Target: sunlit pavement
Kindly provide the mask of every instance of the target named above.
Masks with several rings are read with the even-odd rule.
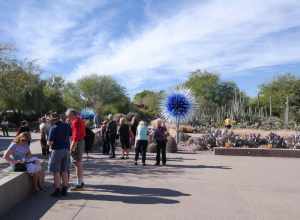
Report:
[[[85,161],[85,181],[87,186],[83,192],[70,192],[68,197],[57,199],[50,198],[51,186],[48,183],[48,191],[34,195],[11,211],[4,219],[82,219],[86,220],[99,219],[120,219],[124,220],[161,219],[171,220],[223,219],[231,220],[236,219],[248,220],[261,219],[280,220],[285,219],[296,220],[300,218],[299,202],[300,198],[300,159],[279,158],[215,156],[211,153],[206,152],[195,154],[168,154],[168,165],[164,167],[154,167],[154,154],[149,155],[146,167],[134,166],[132,159],[125,161],[117,159],[111,160],[99,154],[91,154],[89,159]],[[38,148],[38,142],[35,142],[32,147]],[[50,175],[47,180],[51,181]]]

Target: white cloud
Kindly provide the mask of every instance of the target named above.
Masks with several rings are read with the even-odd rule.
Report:
[[[68,78],[74,80],[91,73],[109,74],[123,80],[120,82],[132,91],[138,90],[142,84],[155,89],[161,82],[161,87],[169,81],[186,77],[187,73],[196,69],[205,69],[218,72],[227,76],[240,73],[245,70],[260,67],[292,63],[300,60],[300,52],[299,32],[293,32],[288,30],[300,26],[300,0],[217,0],[197,1],[187,4],[182,4],[181,8],[175,13],[160,14],[151,12],[150,3],[145,5],[145,14],[150,21],[135,30],[131,22],[128,33],[122,33],[121,38],[111,38],[111,28],[114,22],[126,25],[126,16],[117,21],[112,19],[115,13],[113,9],[101,11],[97,17],[89,19],[88,15],[95,9],[105,5],[105,1],[100,2],[95,0],[85,1],[65,1],[61,0],[61,4],[50,0],[44,8],[33,4],[24,6],[16,21],[17,25],[12,34],[23,54],[31,58],[38,58],[43,67],[49,67],[54,62],[67,62],[72,59],[79,59]],[[121,6],[115,9],[120,10]]]
[[[98,8],[105,5],[106,1],[89,0],[85,1],[75,1],[67,0],[49,1],[51,0],[41,2],[27,1],[17,5],[15,9],[17,12],[13,19],[14,27],[7,27],[5,29],[14,41],[21,57],[24,57],[35,60],[43,67],[46,67],[50,65],[54,62],[58,62],[72,58],[82,57],[88,54],[89,50],[85,50],[86,46],[86,40],[93,39],[94,36],[90,36],[88,32],[95,28],[96,22],[92,22],[81,26],[80,23],[83,18],[89,13]],[[69,34],[73,36],[66,36]]]
[[[237,1],[229,0],[225,1],[217,0],[203,3],[182,9],[177,15],[161,19],[157,23],[146,28],[144,32],[140,33],[133,37],[110,42],[113,46],[98,52],[82,62],[73,72],[74,79],[88,73],[111,74],[118,77],[124,73],[128,78],[126,85],[132,88],[150,79],[163,77],[159,69],[167,69],[172,76],[185,74],[190,71],[201,68],[217,71],[226,74],[267,65],[275,65],[298,61],[300,57],[300,49],[299,36],[287,36],[280,40],[279,46],[275,34],[279,35],[287,29],[300,26],[300,2],[295,0],[267,0]]]

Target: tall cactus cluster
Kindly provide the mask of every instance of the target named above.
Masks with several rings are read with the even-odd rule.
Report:
[[[224,119],[229,118],[233,120],[235,127],[240,128],[252,128],[257,129],[259,128],[267,130],[286,128],[300,130],[296,123],[288,119],[289,112],[288,103],[283,103],[286,107],[285,114],[283,119],[276,117],[272,116],[272,109],[271,96],[270,99],[270,106],[260,106],[259,101],[253,105],[249,104],[248,98],[243,95],[243,93],[236,90],[232,101],[227,104],[220,106],[216,106],[213,108],[206,108],[205,106],[201,106],[201,107],[196,115],[195,120],[191,123],[200,129],[200,128],[217,127],[222,127],[224,124]]]

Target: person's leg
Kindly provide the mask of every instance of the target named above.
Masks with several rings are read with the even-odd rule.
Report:
[[[75,163],[75,167],[77,179],[77,184],[80,185],[82,184],[83,180],[83,172],[82,161],[76,161]]]
[[[9,137],[7,136],[9,136],[8,129],[5,125],[4,130],[5,136]]]
[[[78,185],[82,185],[83,183],[83,171],[82,158],[84,151],[85,146],[84,145],[84,141],[80,141],[78,144],[78,156],[77,160],[78,159],[75,164],[76,166],[77,182]]]
[[[55,172],[53,173],[54,177],[54,185],[55,189],[53,193],[52,192],[51,196],[56,197],[60,196],[61,179],[60,173],[61,172]]]
[[[140,148],[140,141],[138,140],[136,144],[135,153],[135,163],[137,166],[137,162],[139,158]]]
[[[156,159],[156,165],[159,165],[160,163],[160,156],[161,146],[161,142],[157,142],[157,146]]]
[[[162,145],[162,164],[165,165],[166,165],[166,142],[163,142]]]
[[[123,140],[121,140],[121,142],[122,154],[121,159],[125,159],[126,152],[126,148],[125,144]]]
[[[61,173],[62,181],[62,188],[61,192],[62,196],[66,196],[67,194],[69,183],[69,178],[68,173],[69,172],[65,171]]]
[[[147,141],[143,141],[142,152],[142,162],[144,166],[146,162],[146,154],[148,142]]]
[[[46,150],[46,148],[43,140],[41,140],[41,143],[42,155],[45,156],[47,155]]]
[[[42,170],[38,172],[38,185],[41,190],[43,189],[44,181],[45,176],[43,171]]]
[[[55,172],[54,175],[54,185],[56,189],[60,189],[61,185],[61,177],[60,172]]]
[[[46,156],[49,156],[50,153],[49,146],[50,145],[46,144]]]
[[[109,142],[111,153],[110,159],[111,158],[115,158],[115,141],[113,137],[110,137]]]
[[[111,149],[110,144],[110,139],[107,139],[106,144],[106,154],[109,155],[110,153],[110,149],[111,151],[110,147]]]
[[[69,185],[69,181],[68,172],[66,171],[64,172],[62,172],[62,184],[64,187],[68,187]]]
[[[102,154],[105,155],[107,151],[106,141],[103,140],[102,149]]]
[[[32,173],[33,183],[33,187],[36,192],[39,191],[38,183],[39,179],[38,173],[34,173],[33,175]]]
[[[127,158],[129,158],[129,151],[131,147],[129,138],[127,141],[127,145],[126,152]]]
[[[69,185],[69,175],[70,159],[70,154],[68,150],[65,150],[63,159],[61,165],[61,173],[62,183],[63,187],[68,187]]]
[[[82,159],[84,151],[84,141],[79,141],[77,144],[77,149],[76,153],[75,158],[73,158],[75,162],[75,166],[77,179],[77,183],[74,189],[80,189],[84,186],[83,175],[83,168]]]
[[[111,140],[111,144],[112,156],[115,157],[115,140],[113,137]]]

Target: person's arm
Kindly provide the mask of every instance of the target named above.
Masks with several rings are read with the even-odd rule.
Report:
[[[32,156],[32,155],[30,148],[26,155],[27,158],[31,158]]]
[[[50,128],[49,133],[48,142],[48,144],[52,149],[54,141],[54,137],[55,129],[54,128]]]
[[[11,164],[14,164],[21,163],[23,162],[19,160],[15,160],[11,158],[12,154],[13,154],[13,150],[12,148],[8,148],[5,152],[3,156],[4,159]]]
[[[74,122],[72,122],[72,135],[70,149],[72,151],[74,151],[77,144],[79,140],[80,124],[78,120]]]

